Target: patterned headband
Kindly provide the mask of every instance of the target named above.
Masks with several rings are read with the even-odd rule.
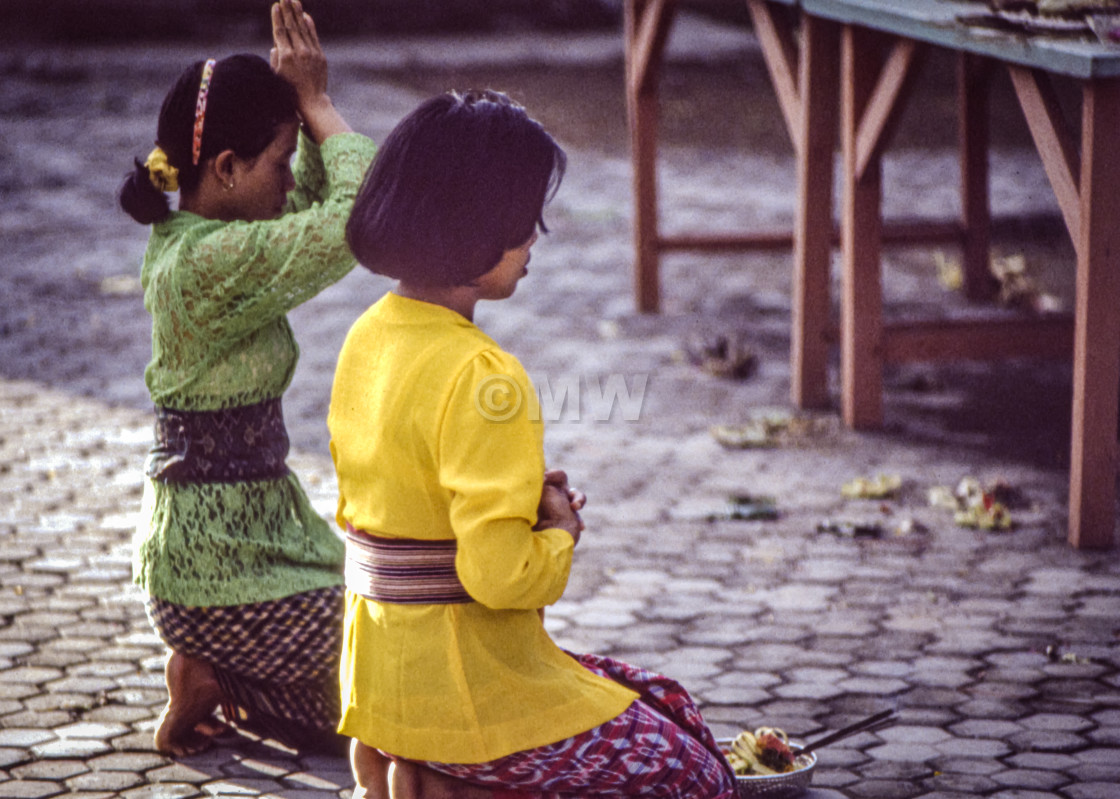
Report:
[[[192,153],[192,164],[197,166],[200,160],[202,140],[208,94],[215,65],[215,59],[208,59],[203,67],[196,105],[194,125]]]

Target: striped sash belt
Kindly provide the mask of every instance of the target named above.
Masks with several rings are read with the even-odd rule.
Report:
[[[377,537],[347,525],[345,580],[347,589],[368,599],[391,604],[456,604],[474,602],[462,585],[455,570],[456,540],[421,540]]]

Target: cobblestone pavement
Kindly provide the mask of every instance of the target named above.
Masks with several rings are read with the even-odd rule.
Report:
[[[897,725],[823,748],[808,799],[958,797],[1101,799],[1120,796],[1120,563],[1115,552],[1074,552],[1065,543],[1068,368],[1025,363],[906,368],[888,374],[887,428],[877,435],[846,432],[832,414],[793,415],[788,407],[789,254],[671,257],[665,263],[665,313],[652,318],[633,314],[630,292],[629,193],[617,37],[603,36],[341,45],[334,49],[334,97],[362,130],[379,137],[437,83],[483,78],[515,87],[569,146],[572,165],[527,279],[512,300],[480,309],[479,323],[525,362],[542,394],[549,458],[591,497],[566,597],[548,612],[548,627],[563,646],[609,654],[670,674],[691,689],[718,735],[770,724],[803,741],[880,709],[897,709]],[[162,651],[130,579],[129,558],[151,421],[141,379],[148,329],[134,280],[144,232],[111,212],[115,178],[146,147],[161,92],[191,50],[18,50],[6,55],[0,178],[5,190],[0,322],[0,797],[349,797],[349,770],[342,759],[301,756],[271,743],[233,735],[205,754],[172,762],[151,749],[152,726],[165,700]],[[736,131],[706,130],[707,146],[695,147],[673,125],[737,80],[764,87],[756,54],[743,34],[685,20],[666,77],[665,219],[670,226],[756,224],[789,219],[789,150],[770,142],[744,149]],[[305,354],[285,406],[296,450],[290,462],[325,517],[335,497],[323,422],[334,356],[348,325],[387,285],[359,270],[292,315]],[[954,156],[942,146],[898,151],[887,166],[888,207],[951,209],[955,200],[943,187]],[[1013,531],[983,532],[955,525],[952,512],[929,504],[927,490],[968,476],[1014,487]],[[993,154],[993,192],[998,206],[1043,217],[1054,210],[1041,170],[1012,139]],[[969,312],[937,284],[934,252],[891,251],[886,286],[897,306]],[[691,342],[718,335],[743,337],[758,358],[754,376],[734,381],[704,372],[686,357]],[[1020,232],[999,242],[1062,295],[1066,243]],[[761,420],[780,427],[774,447],[734,449],[718,445],[710,428]],[[901,477],[901,489],[885,500],[846,499],[840,487],[855,476]],[[777,118],[772,98],[758,90],[745,116],[764,128]],[[845,535],[856,529],[880,529],[880,536]]]

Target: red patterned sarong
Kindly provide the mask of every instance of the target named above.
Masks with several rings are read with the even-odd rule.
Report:
[[[588,654],[576,658],[589,670],[633,689],[642,696],[625,711],[602,725],[562,741],[479,764],[424,763],[432,769],[506,794],[549,798],[576,795],[600,795],[662,797],[669,799],[733,799],[736,794],[735,782],[726,761],[689,694],[675,680],[605,657]]]

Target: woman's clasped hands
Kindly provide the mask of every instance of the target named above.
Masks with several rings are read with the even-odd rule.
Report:
[[[573,488],[568,483],[568,477],[563,470],[546,470],[545,476],[535,529],[557,528],[563,529],[573,536],[574,543],[578,544],[582,531],[586,528],[578,512],[586,505],[586,497],[583,492]]]

